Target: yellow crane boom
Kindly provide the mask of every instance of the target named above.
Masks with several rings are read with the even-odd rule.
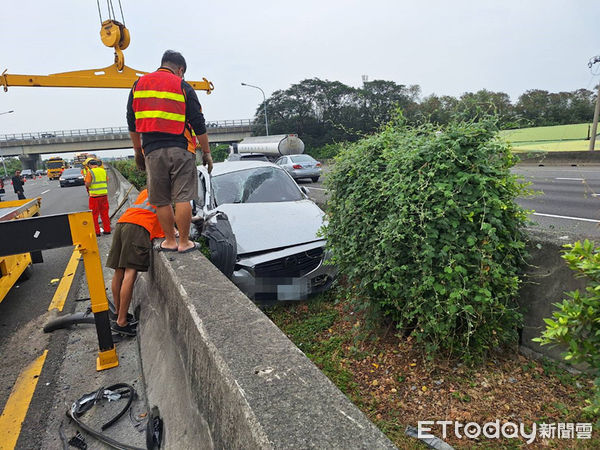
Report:
[[[136,70],[124,65],[124,56],[122,51],[128,47],[130,40],[129,30],[122,24],[114,20],[105,20],[102,24],[100,33],[102,42],[107,46],[115,49],[115,63],[105,68],[83,70],[59,73],[48,75],[30,75],[8,74],[6,69],[0,76],[0,83],[6,93],[9,86],[61,87],[92,88],[130,88],[137,79],[148,72]],[[205,90],[209,95],[214,88],[213,83],[203,77],[202,81],[186,81],[196,90]]]

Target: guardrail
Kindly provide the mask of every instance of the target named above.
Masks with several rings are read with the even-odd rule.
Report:
[[[0,141],[14,141],[38,139],[50,139],[60,137],[94,136],[111,134],[128,133],[128,127],[105,127],[103,128],[92,128],[69,130],[47,131],[13,134],[0,135]],[[239,120],[231,120],[207,121],[206,125],[207,129],[226,128],[243,128],[253,126],[254,119],[241,119]]]

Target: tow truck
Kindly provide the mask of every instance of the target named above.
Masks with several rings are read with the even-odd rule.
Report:
[[[17,283],[19,279],[29,279],[31,269],[30,267],[33,262],[41,262],[41,254],[34,254],[33,259],[31,253],[20,254],[0,257],[0,303],[3,300],[11,288]],[[41,204],[41,198],[30,199],[9,201],[0,202],[0,222],[11,220],[37,216],[39,212]]]

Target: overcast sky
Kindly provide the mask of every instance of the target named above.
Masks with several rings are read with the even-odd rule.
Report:
[[[464,92],[484,89],[507,92],[514,102],[525,90],[537,88],[555,92],[584,88],[593,89],[600,79],[587,68],[588,59],[600,53],[600,0],[426,0],[418,1],[384,0],[224,1],[171,1],[121,0],[126,24],[131,34],[131,44],[125,52],[125,64],[137,70],[155,71],[165,48],[180,51],[189,63],[185,79],[200,80],[205,77],[214,83],[215,89],[211,96],[198,92],[207,120],[251,119],[263,96],[258,90],[239,85],[243,82],[260,86],[267,95],[314,76],[359,87],[362,75],[407,85],[419,84],[424,97],[431,94],[460,96]],[[101,44],[99,11],[95,0],[3,1],[0,22],[0,72],[7,68],[9,74],[44,74],[105,67],[113,63],[112,49]],[[0,134],[120,126],[124,126],[128,90],[13,87],[0,94],[0,113],[14,109],[13,113],[0,115]],[[99,0],[106,20],[106,0]],[[118,0],[112,2],[118,12]]]

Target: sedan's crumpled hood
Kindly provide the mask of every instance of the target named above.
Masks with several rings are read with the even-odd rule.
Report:
[[[297,245],[322,239],[316,235],[323,223],[324,214],[316,204],[309,200],[300,200],[291,202],[233,204],[220,205],[217,210],[224,212],[228,217],[237,241],[238,255]]]

